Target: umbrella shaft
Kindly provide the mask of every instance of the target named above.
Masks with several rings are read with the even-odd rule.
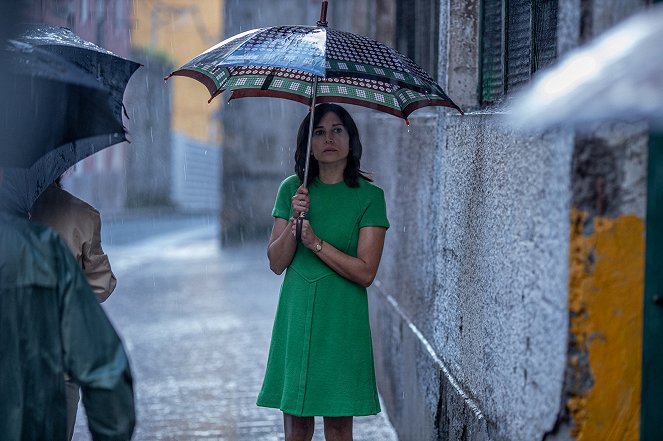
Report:
[[[327,0],[323,0],[321,6],[321,12],[320,19],[317,24],[319,26],[327,27],[327,19],[326,21],[327,13],[328,2]]]
[[[312,97],[311,112],[309,124],[309,128],[307,149],[305,163],[305,168],[303,180],[303,184],[306,189],[307,184],[309,169],[309,163],[311,154],[312,138],[312,134],[314,122],[314,114],[316,102],[318,77],[314,75],[314,79],[312,87]]]

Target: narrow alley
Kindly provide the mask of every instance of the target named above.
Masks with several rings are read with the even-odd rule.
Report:
[[[118,279],[117,289],[103,306],[124,342],[131,360],[134,377],[137,408],[137,425],[133,440],[138,441],[167,440],[178,441],[205,440],[252,441],[283,439],[281,414],[278,410],[259,408],[255,404],[265,366],[271,329],[281,278],[269,271],[263,243],[253,242],[220,251],[217,236],[217,219],[206,217],[144,218],[104,220],[103,241]],[[359,441],[388,441],[397,439],[384,414],[373,417],[356,418],[355,423],[355,439]],[[81,407],[73,440],[88,441],[89,437]],[[323,440],[322,425],[318,423],[314,440]]]

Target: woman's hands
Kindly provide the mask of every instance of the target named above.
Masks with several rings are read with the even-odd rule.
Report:
[[[316,236],[308,220],[304,219],[303,221],[301,237],[301,241],[303,245],[312,250],[315,251],[315,245],[320,243],[320,239]],[[295,217],[290,220],[291,224],[291,231],[294,237],[296,237],[296,226]]]
[[[295,234],[290,232],[295,230],[296,221],[301,215],[309,210],[309,201],[308,190],[301,185],[291,199],[292,205],[292,217],[289,221],[282,218],[275,218],[268,247],[268,257],[272,271],[277,274],[281,274],[291,262],[297,247],[297,243],[295,239]],[[307,242],[310,235],[307,231]]]
[[[292,208],[293,218],[299,218],[301,215],[301,213],[306,213],[309,209],[309,200],[308,189],[302,186],[300,186],[295,194],[292,198]]]
[[[328,242],[324,242],[320,251],[316,250],[316,245],[322,243],[315,233],[308,220],[303,219],[301,240],[303,245],[314,252],[324,263],[341,276],[362,286],[367,287],[373,282],[380,262],[387,228],[379,227],[360,227],[356,257],[349,255],[337,249]],[[296,219],[309,210],[310,203],[308,191],[305,187],[300,187],[292,198],[292,218],[288,220],[281,218],[276,218],[273,227],[268,248],[268,256],[271,270],[277,274],[281,274],[291,263],[297,248],[296,235]]]
[[[310,200],[309,201],[308,189],[301,185],[297,190],[296,194],[292,198],[292,208],[293,216],[290,220],[292,234],[296,239],[296,220],[304,213],[308,212]],[[303,245],[312,250],[314,249],[316,243],[320,243],[320,241],[315,234],[308,220],[303,219],[301,237],[301,241]]]

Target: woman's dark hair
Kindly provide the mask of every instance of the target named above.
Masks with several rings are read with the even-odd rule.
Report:
[[[313,127],[317,126],[324,115],[331,112],[337,115],[349,135],[349,152],[345,169],[344,170],[344,182],[350,187],[358,187],[358,178],[360,177],[369,181],[373,181],[360,168],[360,161],[362,153],[362,146],[356,124],[348,112],[342,107],[338,105],[330,103],[324,103],[316,106],[315,111]],[[309,112],[300,125],[297,136],[297,141],[295,156],[295,171],[301,182],[303,182],[309,131],[309,124],[311,113]],[[309,165],[309,171],[307,179],[307,185],[311,183],[319,174],[319,166],[318,162],[313,155],[311,155]]]

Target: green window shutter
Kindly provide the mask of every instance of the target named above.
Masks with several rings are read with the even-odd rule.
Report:
[[[532,12],[532,0],[507,0],[506,55],[506,93],[510,94],[529,81],[532,72],[531,65],[532,28],[531,24]]]
[[[401,53],[411,58],[414,58],[415,49],[414,28],[415,9],[412,6],[411,1],[402,0],[398,0],[396,8],[396,49]]]
[[[437,74],[439,31],[439,2],[428,0],[397,0],[396,7],[396,49],[419,65],[432,77],[436,79]]]
[[[481,24],[480,93],[482,104],[493,104],[501,102],[505,95],[511,94],[528,82],[535,71],[553,62],[556,58],[556,53],[558,0],[483,0],[481,7]]]
[[[437,72],[439,32],[439,2],[427,0],[416,0],[415,23],[421,24],[416,27],[417,42],[414,61],[418,64],[433,78],[437,80]]]
[[[640,441],[654,441],[663,439],[663,426],[661,422],[663,415],[663,360],[663,351],[661,343],[663,335],[663,274],[661,270],[663,259],[663,192],[663,134],[652,133],[649,140],[646,229],[645,284],[643,323],[641,415]]]
[[[486,0],[482,1],[481,18],[482,27],[481,32],[481,99],[483,104],[492,104],[500,101],[504,94],[504,65],[503,61],[504,47],[504,35],[503,31],[504,15],[504,10],[502,0]]]

